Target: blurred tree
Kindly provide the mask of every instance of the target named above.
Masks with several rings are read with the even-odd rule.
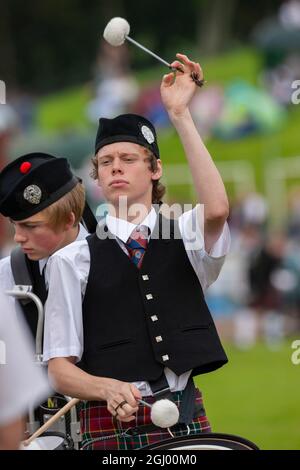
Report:
[[[12,36],[11,21],[10,14],[11,14],[9,6],[7,2],[3,2],[3,5],[1,2],[0,15],[0,73],[1,71],[0,79],[5,81],[5,83],[15,84],[16,76],[17,76],[16,67],[15,46],[13,37]]]
[[[231,39],[233,34],[232,25],[235,17],[238,0],[226,0],[226,6],[223,0],[203,0],[201,1],[195,1],[195,6],[197,3],[199,7],[197,10],[197,42],[202,52],[206,54],[212,54],[218,52],[223,49],[224,45]]]
[[[262,18],[276,14],[279,7],[283,2],[283,0],[265,0],[258,5],[252,0],[226,0],[226,3],[222,0],[193,0],[193,6],[197,20],[197,43],[202,53],[207,54],[214,54],[224,50],[224,48],[232,46],[235,42],[248,40],[253,28]]]
[[[115,16],[121,16],[121,18],[124,14],[123,0],[101,0],[102,16],[107,22],[112,18]]]
[[[7,79],[8,91],[17,83],[20,88],[43,92],[55,88],[81,82],[90,76],[92,64],[95,58],[103,24],[122,10],[122,0],[107,1],[91,0],[30,0],[25,2],[21,0],[1,0],[0,17],[0,50],[1,54],[0,69],[0,79]]]

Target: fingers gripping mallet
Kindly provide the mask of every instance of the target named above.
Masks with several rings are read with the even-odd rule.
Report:
[[[132,39],[129,35],[130,30],[130,26],[128,22],[123,18],[119,17],[115,17],[109,21],[105,28],[103,35],[104,39],[111,45],[116,47],[121,45],[127,40],[149,54],[168,67],[173,72],[179,71],[184,73],[184,69],[179,66],[174,67],[169,63],[136,41]],[[204,79],[200,79],[199,74],[193,71],[190,76],[197,86],[202,87],[205,82]]]

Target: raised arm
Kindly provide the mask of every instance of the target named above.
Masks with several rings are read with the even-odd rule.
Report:
[[[176,129],[181,140],[192,175],[199,203],[204,205],[204,233],[205,249],[209,253],[212,247],[219,237],[229,213],[229,206],[225,188],[220,175],[213,161],[196,128],[190,113],[189,106],[191,100],[198,88],[191,76],[192,71],[197,73],[202,80],[203,76],[202,70],[199,64],[192,61],[186,56],[182,54],[176,54],[178,59],[172,63],[172,66],[180,66],[185,72],[177,72],[175,79],[173,72],[164,76],[161,85],[161,95],[163,103],[167,111],[171,121]],[[199,211],[199,217],[201,217],[201,211]]]

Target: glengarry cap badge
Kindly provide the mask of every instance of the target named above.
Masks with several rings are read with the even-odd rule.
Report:
[[[42,195],[42,192],[40,188],[36,185],[30,185],[26,187],[23,194],[24,199],[28,201],[29,203],[34,204],[36,205],[40,203]]]
[[[155,140],[155,138],[153,132],[145,125],[144,124],[141,128],[141,131],[144,137],[149,144],[152,144]]]

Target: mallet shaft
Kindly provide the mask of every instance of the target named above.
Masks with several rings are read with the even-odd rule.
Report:
[[[140,403],[150,408],[152,408],[152,405],[141,399],[138,399],[139,403]]]
[[[144,51],[148,53],[165,65],[172,70],[177,70],[177,68],[173,67],[166,61],[148,49],[136,41],[134,40],[129,36],[125,36],[127,40],[128,40],[138,47]],[[182,71],[179,67],[178,70]]]

